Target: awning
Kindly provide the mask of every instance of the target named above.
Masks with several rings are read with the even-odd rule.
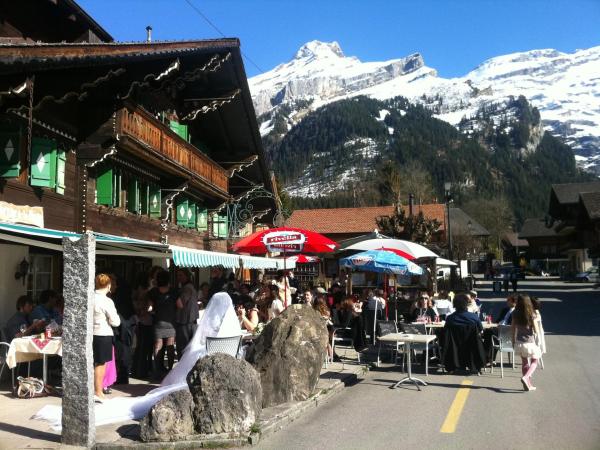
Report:
[[[200,267],[221,266],[225,268],[235,269],[240,266],[240,255],[192,249],[184,247],[180,247],[171,245],[169,249],[172,254],[173,260],[176,266],[183,267]]]
[[[0,222],[0,239],[62,252],[63,251],[62,238],[68,238],[74,241],[80,239],[82,235],[77,233],[36,227],[25,225],[5,223]],[[132,256],[154,258],[168,257],[168,246],[160,243],[110,235],[99,233],[94,233],[96,240],[97,255]]]
[[[96,254],[108,256],[129,256],[151,258],[172,258],[176,266],[183,267],[202,267],[221,266],[226,268],[235,269],[239,268],[241,262],[246,269],[284,269],[284,264],[282,259],[232,254],[187,248],[155,242],[94,232],[96,240]],[[56,230],[25,225],[4,223],[0,222],[0,239],[62,252],[63,251],[62,238],[68,238],[74,241],[80,239],[82,235],[74,232]],[[286,267],[291,269],[296,266],[288,263]]]

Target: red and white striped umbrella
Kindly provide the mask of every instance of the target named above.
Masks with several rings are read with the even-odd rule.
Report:
[[[362,241],[349,246],[340,248],[340,250],[380,250],[382,249],[391,251],[410,260],[425,258],[435,258],[439,256],[422,245],[413,242],[397,239],[377,238]]]

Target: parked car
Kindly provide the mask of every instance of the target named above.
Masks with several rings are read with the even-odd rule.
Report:
[[[583,272],[577,273],[575,276],[575,281],[584,282],[592,282],[596,283],[600,282],[600,276],[599,271],[597,266],[592,266],[587,270]]]

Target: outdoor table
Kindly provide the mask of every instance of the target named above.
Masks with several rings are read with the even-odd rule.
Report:
[[[499,327],[497,323],[492,323],[482,322],[482,326],[484,330],[487,329],[491,329]]]
[[[429,332],[433,329],[440,329],[444,327],[445,323],[445,321],[442,321],[438,322],[426,322],[428,323],[422,322],[412,322],[411,325],[416,325],[425,324],[425,326],[428,332]]]
[[[6,360],[8,367],[12,369],[16,367],[17,363],[28,362],[42,358],[43,360],[43,373],[42,377],[45,385],[47,382],[47,355],[54,355],[62,356],[62,351],[63,341],[62,337],[53,337],[49,339],[40,339],[38,335],[16,338],[11,341]]]
[[[411,361],[411,343],[419,343],[427,345],[431,342],[438,338],[434,335],[423,335],[399,333],[392,333],[381,337],[380,340],[384,342],[388,342],[405,343],[405,351],[407,355],[407,366],[408,376],[395,383],[392,387],[394,389],[405,382],[411,382],[415,384],[420,392],[420,389],[419,382],[424,386],[428,384],[420,379],[412,376]]]

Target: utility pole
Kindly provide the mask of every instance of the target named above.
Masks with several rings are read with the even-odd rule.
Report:
[[[450,204],[452,200],[451,189],[452,184],[449,182],[444,182],[445,193],[445,197],[447,212],[447,228],[448,250],[448,255],[450,260],[454,262],[453,247],[450,214]],[[456,271],[455,266],[450,266],[450,285],[451,289],[454,289],[456,284]]]

